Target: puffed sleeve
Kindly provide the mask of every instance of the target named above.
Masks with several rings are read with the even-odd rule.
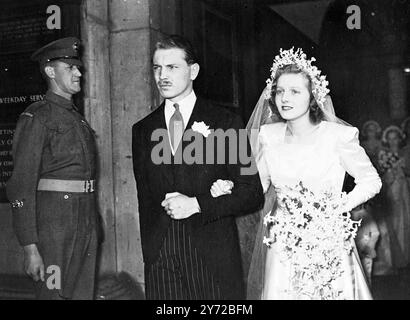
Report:
[[[6,188],[8,198],[12,205],[13,219],[13,226],[19,242],[23,246],[38,242],[37,226],[36,219],[36,195],[43,149],[46,136],[46,128],[39,119],[39,116],[26,112],[20,116],[13,139],[13,162],[14,166],[12,175],[7,184]]]
[[[258,170],[263,189],[263,192],[266,193],[270,185],[271,181],[266,155],[267,146],[266,133],[266,126],[262,126],[259,133],[258,138],[258,150],[256,155],[255,158],[257,165]]]
[[[346,204],[346,210],[349,211],[372,198],[379,192],[382,186],[381,180],[376,170],[372,164],[364,149],[360,146],[358,137],[359,133],[358,128],[345,126],[341,128],[338,143],[338,150],[341,163],[344,168],[354,179],[356,184],[353,190],[348,195],[348,200]]]

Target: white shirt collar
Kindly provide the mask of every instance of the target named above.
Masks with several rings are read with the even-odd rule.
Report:
[[[178,102],[177,102],[179,106],[179,109],[182,115],[184,123],[184,127],[186,128],[195,105],[197,98],[195,93],[193,89],[190,94]],[[174,104],[171,100],[167,99],[165,101],[165,109],[164,107],[165,119],[167,128],[168,130],[169,121],[175,110]]]

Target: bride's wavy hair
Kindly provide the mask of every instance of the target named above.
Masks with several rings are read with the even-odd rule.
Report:
[[[312,123],[316,124],[324,119],[324,113],[318,105],[316,100],[312,92],[312,82],[308,74],[302,70],[295,64],[290,64],[278,69],[273,80],[271,94],[271,96],[269,100],[269,104],[273,112],[280,120],[285,121],[281,116],[279,112],[278,108],[275,102],[276,91],[277,87],[277,82],[281,75],[286,74],[301,74],[305,76],[308,81],[308,88],[310,95],[310,101],[309,105],[310,109],[309,115]]]

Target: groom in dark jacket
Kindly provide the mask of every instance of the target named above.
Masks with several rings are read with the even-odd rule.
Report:
[[[133,163],[138,195],[141,239],[145,269],[146,299],[241,299],[245,298],[240,250],[235,217],[256,211],[263,205],[263,192],[257,171],[245,173],[244,168],[249,168],[253,160],[247,156],[247,163],[243,163],[243,152],[250,156],[250,148],[247,139],[240,139],[239,131],[244,128],[240,117],[229,111],[215,106],[195,95],[192,85],[200,70],[192,46],[188,41],[178,36],[171,36],[157,44],[153,58],[153,71],[158,90],[165,100],[155,111],[134,125],[132,131]],[[211,186],[218,179],[229,180],[234,183],[231,193],[215,198],[210,193]],[[222,132],[230,132],[229,139],[217,139]],[[218,142],[212,146],[211,139]]]

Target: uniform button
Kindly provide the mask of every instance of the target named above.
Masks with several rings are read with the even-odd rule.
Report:
[[[64,199],[66,199],[66,200],[70,197],[67,195],[68,194],[64,195]]]

